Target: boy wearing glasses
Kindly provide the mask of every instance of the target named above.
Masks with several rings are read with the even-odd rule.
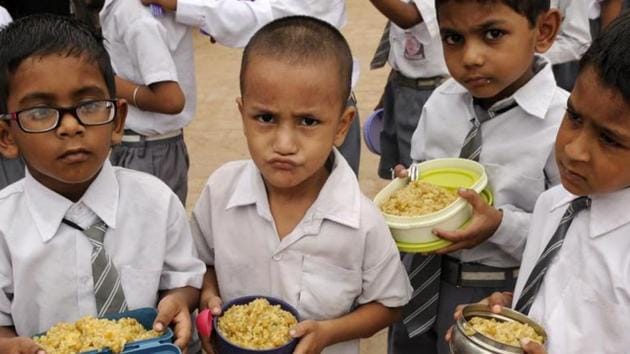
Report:
[[[74,321],[86,315],[96,316],[143,307],[157,307],[159,312],[153,327],[160,332],[169,324],[174,325],[177,346],[185,350],[191,334],[190,309],[196,307],[205,266],[196,257],[184,209],[175,194],[155,177],[139,172],[111,166],[107,158],[112,144],[120,143],[127,107],[125,100],[115,100],[114,78],[108,55],[101,41],[74,20],[50,15],[21,18],[0,32],[0,153],[8,158],[23,157],[27,167],[25,178],[0,191],[0,353],[33,353],[42,351],[29,337],[42,332],[59,321]]]

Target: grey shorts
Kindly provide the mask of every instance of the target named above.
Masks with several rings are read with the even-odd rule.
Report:
[[[159,178],[169,186],[177,195],[184,205],[186,200],[188,179],[189,159],[186,146],[184,141],[183,134],[177,136],[155,141],[125,142],[112,148],[110,160],[113,165],[133,169],[151,174]]]

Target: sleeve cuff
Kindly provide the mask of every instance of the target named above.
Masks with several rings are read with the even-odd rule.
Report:
[[[194,288],[201,289],[203,281],[203,273],[196,273],[168,272],[163,272],[161,276],[160,283],[160,290],[168,290],[172,289],[185,287],[189,286]]]
[[[176,14],[175,14],[177,22],[193,27],[202,27],[204,23],[203,8],[201,0],[178,0]]]
[[[509,207],[502,208],[503,214],[502,221],[495,233],[487,240],[496,245],[516,259],[521,260],[524,248],[528,230],[529,222],[531,214],[518,210],[514,210]]]

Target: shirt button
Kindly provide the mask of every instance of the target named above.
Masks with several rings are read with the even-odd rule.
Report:
[[[274,255],[273,258],[275,261],[280,261],[282,259],[282,255],[278,254],[276,255]]]

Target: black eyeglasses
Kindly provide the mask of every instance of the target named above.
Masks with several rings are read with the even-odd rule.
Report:
[[[0,119],[17,121],[20,128],[27,133],[42,133],[57,129],[60,125],[61,119],[66,113],[73,115],[83,126],[95,126],[102,125],[112,122],[116,114],[116,99],[109,100],[98,100],[84,101],[73,107],[51,107],[43,106],[30,108],[15,112],[0,115]]]

